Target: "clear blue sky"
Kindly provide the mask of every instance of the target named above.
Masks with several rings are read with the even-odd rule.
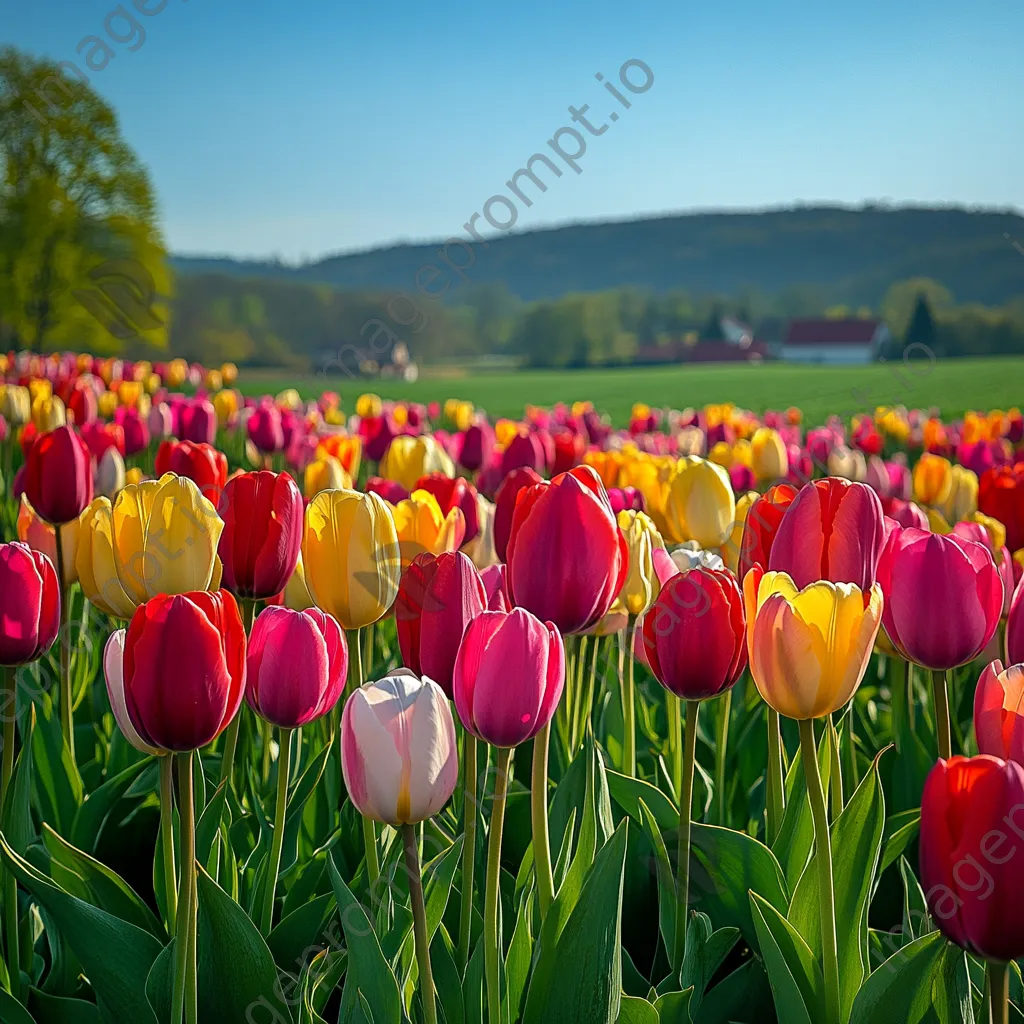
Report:
[[[866,199],[1024,207],[1024,6],[1017,0],[923,0],[668,2],[551,0],[341,3],[323,0],[169,0],[161,13],[142,19],[147,38],[134,52],[114,41],[115,58],[90,81],[119,111],[124,133],[152,171],[167,241],[174,251],[302,258],[394,241],[452,235],[561,126],[570,124],[567,106],[589,103],[597,125],[618,105],[593,75],[615,80],[623,60],[639,57],[654,71],[655,83],[602,136],[590,138],[580,176],[567,172],[519,218],[518,227],[699,208],[751,208],[811,201],[858,203]],[[87,34],[101,34],[114,0],[0,0],[0,41],[81,64],[75,48]],[[131,33],[122,20],[113,33]]]

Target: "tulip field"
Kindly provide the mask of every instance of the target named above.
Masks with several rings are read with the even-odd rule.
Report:
[[[0,679],[4,706],[0,804],[0,1024],[1008,1024],[1024,1016],[1024,419],[1002,380],[1003,402],[941,402],[923,382],[900,402],[848,395],[813,414],[787,398],[755,413],[738,400],[683,407],[637,392],[620,414],[572,392],[492,413],[468,400],[385,399],[353,385],[336,391],[260,390],[234,367],[0,352]]]

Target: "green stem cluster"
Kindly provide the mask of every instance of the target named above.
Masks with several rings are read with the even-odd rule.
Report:
[[[499,748],[497,752],[497,765],[490,821],[485,891],[484,926],[485,977],[488,1008],[488,1019],[491,1024],[502,1024],[500,981],[500,943],[498,931],[499,905],[500,860],[506,801],[512,765],[513,748]]]

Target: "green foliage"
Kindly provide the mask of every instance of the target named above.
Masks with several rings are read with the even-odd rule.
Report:
[[[166,344],[171,279],[156,219],[156,202],[147,173],[121,136],[114,111],[85,82],[67,75],[59,65],[7,48],[0,50],[0,343],[39,349],[84,349],[118,352],[132,339],[158,349]]]

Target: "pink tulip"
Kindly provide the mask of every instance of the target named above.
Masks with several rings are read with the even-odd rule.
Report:
[[[1024,577],[1022,577],[1013,593],[1009,613],[1007,620],[1005,641],[1007,661],[1011,664],[1016,664],[1024,662]]]
[[[512,606],[507,587],[507,568],[504,563],[498,563],[488,567],[481,571],[481,579],[485,589],[487,602],[486,607],[488,611],[510,612]]]
[[[517,608],[509,612],[485,611],[470,623],[459,650],[454,671],[454,702],[463,725],[474,735],[495,746],[512,747],[529,740],[551,720],[563,691],[565,670],[564,651],[561,637],[553,623],[543,623],[525,609]]]
[[[347,700],[342,717],[341,742],[343,776],[351,801],[364,816],[394,826],[421,822],[437,813],[449,799],[457,782],[458,768],[455,728],[449,704],[440,686],[428,679],[421,679],[407,669],[399,669],[385,678],[357,689]]]
[[[805,484],[786,511],[770,549],[769,570],[789,573],[798,589],[802,589],[818,580],[853,583],[866,593],[874,582],[877,562],[885,539],[884,522],[881,503],[875,492],[868,485],[831,477]]]
[[[987,547],[952,534],[943,536],[912,528],[902,528],[894,523],[878,563],[877,578],[884,595],[883,624],[890,640],[906,659],[933,670],[946,670],[968,663],[982,652],[993,636],[1001,616],[1003,601],[1003,581]]]
[[[974,703],[974,722],[979,752],[1024,764],[1024,664],[1011,664],[1004,670],[1001,660],[996,659],[986,666],[978,682]]]
[[[256,618],[249,640],[247,662],[246,700],[256,713],[266,720],[284,729],[300,728],[320,718],[332,710],[343,692],[348,668],[348,651],[344,633],[335,618],[315,608],[300,612],[283,607],[269,606]]]
[[[0,544],[0,665],[14,666],[34,661],[49,649],[57,636],[60,612],[60,595],[55,568],[47,556],[20,542]],[[12,706],[8,713],[15,714]]]
[[[916,503],[898,498],[887,498],[883,503],[883,510],[886,517],[893,520],[902,527],[914,527],[926,531],[930,530],[928,518],[921,508]]]

